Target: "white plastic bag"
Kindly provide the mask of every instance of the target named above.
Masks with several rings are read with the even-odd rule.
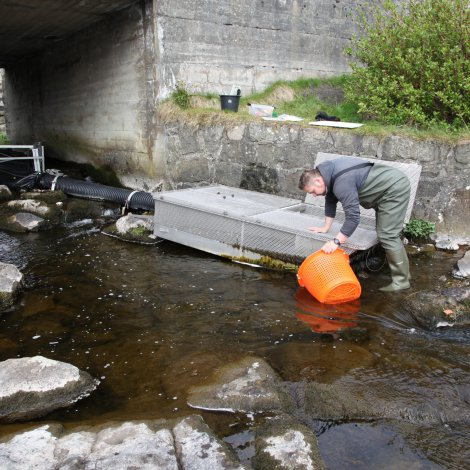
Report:
[[[274,110],[273,106],[264,105],[260,104],[250,104],[249,107],[249,114],[254,116],[263,117],[271,117]]]

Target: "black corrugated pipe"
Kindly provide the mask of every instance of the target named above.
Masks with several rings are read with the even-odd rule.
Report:
[[[60,190],[68,195],[94,200],[115,202],[129,209],[150,211],[154,211],[154,201],[150,193],[126,189],[107,186],[97,183],[73,179],[62,175],[56,176],[45,173],[37,174],[36,182],[37,186],[42,189]]]

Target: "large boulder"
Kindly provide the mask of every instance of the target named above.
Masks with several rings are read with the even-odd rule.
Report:
[[[188,399],[189,406],[200,409],[217,411],[255,413],[283,410],[289,408],[290,402],[282,388],[280,379],[274,371],[266,362],[259,358],[248,357],[237,362],[228,364],[215,373],[212,379],[199,386],[195,386],[190,389]]]
[[[15,300],[23,279],[23,275],[14,265],[0,262],[0,311],[4,310],[12,305]]]
[[[99,382],[88,374],[69,364],[39,356],[16,359],[9,359],[0,363],[0,422],[8,423],[16,421],[24,421],[43,416],[56,409],[66,407],[87,396],[96,388]]]

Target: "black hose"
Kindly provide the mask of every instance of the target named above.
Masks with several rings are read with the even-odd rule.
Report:
[[[150,193],[126,189],[107,186],[91,182],[73,179],[66,176],[54,176],[46,173],[42,173],[36,176],[36,183],[39,188],[60,190],[66,194],[72,196],[95,200],[116,202],[127,208],[137,210],[154,211],[154,200]]]

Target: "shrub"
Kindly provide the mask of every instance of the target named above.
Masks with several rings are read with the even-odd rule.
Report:
[[[424,242],[428,240],[430,235],[435,232],[435,224],[431,222],[425,220],[419,219],[411,219],[405,226],[403,230],[403,234],[408,238],[413,241],[420,242]]]
[[[185,86],[185,83],[181,81],[177,81],[175,91],[171,94],[172,99],[180,108],[184,109],[188,109],[190,106],[190,95]]]
[[[456,128],[467,126],[470,115],[470,14],[467,0],[409,0],[396,3],[391,0],[383,0],[376,6],[364,7],[357,17],[362,36],[353,38],[351,47],[345,52],[358,61],[351,63],[352,76],[346,87],[347,98],[359,104],[359,110],[363,115],[373,117],[391,124],[427,125],[444,122]]]

